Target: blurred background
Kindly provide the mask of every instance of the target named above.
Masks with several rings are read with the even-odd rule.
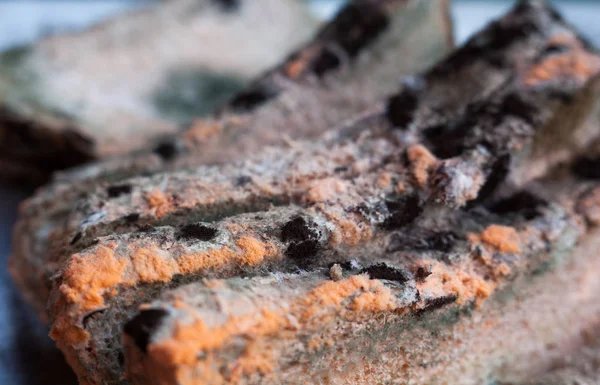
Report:
[[[65,385],[76,384],[75,378],[47,335],[47,330],[40,324],[20,298],[4,268],[0,268],[0,384],[29,385]],[[96,24],[116,15],[152,5],[154,1],[135,0],[131,1],[117,0],[73,1],[15,1],[0,1],[0,51],[33,42],[42,37],[51,34],[76,31]],[[457,44],[462,42],[492,19],[500,15],[510,7],[513,1],[453,0],[453,12]],[[554,2],[569,21],[600,47],[600,0],[563,0]],[[15,220],[18,203],[32,192],[0,186],[0,262],[4,267],[10,251],[11,226]],[[344,0],[314,0],[310,2],[311,12],[324,20],[332,16]]]
[[[45,35],[80,29],[102,21],[120,13],[152,5],[157,0],[98,0],[88,1],[58,0],[24,1],[0,1],[0,50],[34,41]],[[513,0],[453,0],[454,15],[456,22],[456,36],[458,42],[464,41],[470,34],[484,25],[491,19],[500,15],[512,4]],[[600,8],[600,0],[553,0],[568,19],[579,27],[581,31],[596,42],[600,43],[600,24],[597,19]],[[309,5],[314,13],[325,19],[334,13],[345,0],[312,0]]]

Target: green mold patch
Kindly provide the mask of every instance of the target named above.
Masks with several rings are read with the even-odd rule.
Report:
[[[198,117],[206,116],[211,113],[218,107],[223,104],[246,85],[246,81],[234,75],[220,74],[206,70],[190,69],[173,71],[168,74],[165,81],[152,95],[152,103],[158,113],[169,120],[181,123],[187,123]]]
[[[11,109],[16,110],[24,104],[30,105],[35,105],[39,103],[38,96],[35,90],[35,85],[38,81],[37,77],[30,68],[28,61],[31,51],[29,46],[11,48],[0,55],[0,99],[4,105]]]
[[[27,57],[31,52],[30,46],[20,46],[4,51],[0,56],[0,66],[4,69],[19,69],[25,61]]]
[[[76,117],[71,113],[67,112],[56,104],[57,100],[43,97],[44,84],[43,80],[35,69],[36,63],[31,59],[32,51],[31,46],[23,46],[10,49],[0,54],[0,101],[3,107],[12,112],[20,116],[33,118],[39,114],[47,114],[64,120],[75,121]]]

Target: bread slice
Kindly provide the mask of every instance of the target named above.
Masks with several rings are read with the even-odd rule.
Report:
[[[394,92],[401,76],[427,68],[446,54],[452,46],[452,32],[447,1],[401,0],[361,0],[348,5],[305,46],[293,54],[283,63],[255,81],[249,88],[242,91],[210,118],[196,120],[179,135],[165,138],[147,149],[125,156],[58,174],[53,184],[54,188],[74,194],[88,190],[102,181],[122,179],[126,177],[237,160],[259,150],[266,145],[284,145],[297,138],[318,136],[335,125],[371,108],[377,108],[382,98]],[[350,37],[346,32],[352,25],[355,31]]]
[[[207,115],[220,103],[224,102],[251,79],[276,64],[300,44],[306,42],[319,25],[303,3],[293,0],[269,0],[259,3],[252,1],[176,0],[162,2],[116,18],[81,33],[52,36],[32,45],[9,50],[0,56],[0,159],[16,177],[38,183],[48,178],[50,172],[99,158],[123,153],[142,147],[149,139],[176,132],[179,126],[198,116]],[[4,180],[11,177],[11,173],[3,173],[0,177]],[[34,173],[26,172],[28,166]]]
[[[55,273],[50,304],[52,335],[83,383],[120,383],[123,373],[123,357],[119,333],[124,322],[136,313],[137,306],[170,288],[203,279],[233,279],[234,286],[248,281],[252,292],[280,286],[280,294],[263,292],[266,303],[293,304],[297,294],[308,293],[326,281],[322,270],[338,264],[331,273],[342,280],[348,296],[364,284],[370,287],[363,301],[365,306],[388,290],[355,272],[379,275],[382,280],[400,281],[398,306],[383,304],[389,311],[415,305],[417,310],[452,302],[483,301],[497,286],[502,288],[511,268],[526,275],[528,266],[539,267],[549,260],[548,251],[572,246],[568,241],[588,230],[566,204],[562,205],[560,191],[550,192],[551,210],[540,204],[528,211],[513,201],[538,202],[524,193],[503,200],[501,196],[528,183],[531,178],[546,174],[553,164],[571,159],[598,133],[592,128],[596,85],[594,78],[600,69],[600,58],[550,7],[536,1],[522,3],[432,70],[408,80],[383,109],[333,131],[316,143],[298,141],[293,149],[272,148],[239,163],[137,177],[97,192],[82,200],[57,240],[57,251],[46,252],[42,263]],[[162,364],[133,352],[129,378],[140,383],[168,382],[187,368],[165,356]],[[426,258],[435,262],[429,267],[457,284],[453,300],[437,284],[416,301],[417,285],[411,276],[427,275],[427,265],[420,270],[413,264]],[[257,377],[264,370],[230,373],[217,369],[224,381],[264,381]],[[546,140],[567,127],[584,142]],[[472,261],[471,248],[481,243],[483,265]],[[475,79],[462,94],[456,90],[460,77]],[[271,272],[290,279],[279,282],[260,281]],[[229,345],[214,363],[219,367],[230,355]],[[545,156],[544,167],[530,173],[528,165],[541,163],[541,154]],[[258,320],[277,329],[280,321]],[[496,260],[485,252],[507,256]],[[190,334],[191,350],[198,338]],[[357,278],[345,278],[345,268]],[[77,227],[83,218],[85,231]],[[561,49],[555,49],[559,35]],[[209,377],[197,377],[198,384]],[[447,77],[450,70],[457,78]]]
[[[11,262],[18,282],[39,313],[44,313],[48,292],[48,280],[60,266],[55,259],[84,246],[88,240],[75,240],[75,248],[64,249],[76,236],[70,217],[72,211],[80,212],[73,204],[86,195],[110,190],[111,199],[127,189],[129,177],[151,174],[163,170],[181,169],[226,159],[235,160],[268,144],[281,143],[287,135],[291,137],[315,136],[339,122],[361,113],[365,106],[371,106],[380,112],[384,107],[380,101],[395,89],[400,75],[429,64],[448,50],[451,44],[451,30],[447,13],[447,3],[443,1],[410,0],[354,1],[317,35],[314,40],[278,67],[265,75],[227,107],[223,115],[196,123],[180,136],[159,145],[152,151],[93,165],[68,173],[40,191],[21,207],[21,218],[15,229],[14,245],[15,255]],[[258,92],[259,84],[271,83],[283,87],[272,99],[254,107],[253,111],[239,110],[240,100],[251,100],[248,95]],[[319,63],[327,57],[332,49],[346,59],[338,66],[323,68]],[[356,31],[349,40],[347,32],[350,28]]]
[[[403,0],[361,0],[352,2],[342,9],[333,20],[322,28],[312,41],[288,57],[284,63],[265,74],[235,96],[210,118],[196,120],[179,135],[164,139],[146,151],[61,174],[57,178],[56,184],[67,183],[69,189],[80,191],[89,183],[96,184],[102,180],[113,180],[135,175],[234,161],[253,153],[268,145],[284,145],[294,139],[318,136],[335,125],[377,108],[382,99],[396,91],[400,77],[430,67],[452,49],[452,30],[447,1]]]
[[[143,306],[139,312],[124,328],[125,356],[129,379],[136,385],[183,384],[291,384],[319,383],[342,384],[447,384],[518,383],[550,368],[554,357],[568,354],[581,338],[580,334],[598,320],[600,306],[595,295],[600,286],[596,276],[600,267],[596,252],[600,244],[599,229],[583,225],[582,217],[570,210],[575,202],[570,195],[591,186],[571,178],[553,181],[560,186],[569,183],[571,188],[558,193],[542,183],[538,186],[550,200],[540,199],[541,204],[533,208],[523,197],[533,193],[524,190],[519,197],[468,213],[455,212],[454,220],[429,227],[422,222],[399,234],[400,240],[388,239],[388,249],[378,252],[349,254],[330,268],[310,268],[296,273],[272,271],[253,278],[206,279],[163,293],[160,299]],[[406,241],[415,227],[433,232],[429,237],[415,236],[412,243]]]

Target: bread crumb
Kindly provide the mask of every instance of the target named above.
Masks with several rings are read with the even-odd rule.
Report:
[[[330,276],[333,281],[338,281],[342,279],[343,279],[343,271],[340,265],[338,264],[334,264],[330,269]]]

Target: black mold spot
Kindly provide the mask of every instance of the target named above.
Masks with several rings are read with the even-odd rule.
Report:
[[[408,282],[414,278],[412,274],[409,271],[399,268],[388,265],[385,263],[379,263],[363,269],[360,273],[367,273],[371,279],[380,279],[392,281],[396,281],[402,283]]]
[[[470,103],[467,107],[463,116],[456,121],[448,124],[442,124],[429,127],[423,130],[423,133],[428,142],[428,147],[438,158],[445,159],[455,157],[463,153],[466,149],[468,144],[466,140],[482,115],[482,109],[487,108],[487,104],[477,103]]]
[[[330,22],[319,34],[318,38],[325,46],[311,64],[311,71],[321,77],[327,73],[339,67],[342,63],[341,57],[330,47],[335,47],[341,50],[350,58],[356,57],[362,50],[376,39],[389,26],[389,20],[387,16],[380,6],[366,2],[353,2],[342,9],[331,24]],[[294,56],[287,60],[289,61],[293,60]]]
[[[123,218],[125,222],[130,223],[134,223],[138,221],[140,217],[140,214],[138,213],[132,213],[130,214],[129,214],[124,217]]]
[[[493,50],[501,50],[509,46],[515,42],[524,39],[533,34],[542,32],[539,27],[534,21],[527,20],[523,22],[503,26],[499,24],[493,25],[489,32],[489,44],[485,46]]]
[[[524,216],[525,219],[530,220],[541,215],[540,209],[548,204],[545,200],[527,191],[522,191],[507,198],[494,203],[488,206],[488,210],[494,213],[499,214],[519,213]]]
[[[303,241],[318,238],[319,234],[309,224],[303,217],[296,217],[288,222],[282,227],[281,238],[282,242],[297,241]]]
[[[427,237],[408,237],[401,234],[393,234],[387,249],[388,252],[409,251],[437,251],[448,252],[452,250],[458,238],[453,232],[446,232],[442,231]]]
[[[416,271],[415,274],[415,279],[418,281],[424,281],[427,277],[431,275],[432,273],[431,269],[423,266],[419,266]]]
[[[177,239],[208,241],[212,240],[217,234],[218,230],[201,224],[188,224],[180,229],[176,235]]]
[[[234,11],[240,7],[240,0],[212,0],[212,1],[215,5],[219,6],[225,11],[230,12]]]
[[[332,50],[328,48],[324,48],[318,57],[312,62],[313,72],[320,77],[331,70],[337,68],[341,65],[341,61],[339,57]]]
[[[490,172],[483,186],[480,190],[478,197],[467,204],[467,209],[472,208],[484,201],[493,194],[506,178],[510,170],[510,164],[511,158],[509,153],[498,158],[492,167]]]
[[[155,228],[153,226],[146,224],[147,225],[143,225],[138,228],[138,232],[142,233],[146,233],[154,231]]]
[[[416,314],[418,316],[425,314],[423,313],[431,312],[453,303],[457,300],[457,296],[443,296],[445,297],[440,297],[432,299],[427,300],[424,308],[419,310]]]
[[[572,104],[575,100],[575,95],[571,92],[566,89],[553,89],[555,90],[550,90],[550,94],[549,92],[550,97],[558,100],[562,103],[568,105]]]
[[[287,256],[299,262],[303,265],[308,264],[311,258],[317,253],[320,248],[319,240],[320,234],[315,227],[300,216],[289,221],[282,227],[281,238],[282,242],[290,242],[286,251]]]
[[[147,348],[152,334],[159,328],[164,318],[168,315],[167,311],[160,309],[149,309],[147,310],[143,310],[135,316],[135,317],[125,324],[124,328],[124,332],[128,335],[133,338],[137,346],[145,353],[147,352]]]
[[[242,187],[252,182],[252,178],[249,176],[241,176],[237,178],[236,181],[235,185],[238,187]]]
[[[535,22],[528,20],[516,23],[506,21],[516,16],[510,14],[503,19],[492,23],[483,31],[479,33],[469,40],[464,46],[442,63],[435,68],[434,74],[445,75],[449,74],[467,65],[474,60],[485,60],[491,65],[497,67],[502,67],[505,65],[504,50],[511,45],[532,35],[541,32],[540,28]],[[513,13],[521,13],[517,8]]]
[[[278,95],[279,91],[273,86],[269,86],[261,82],[257,82],[244,91],[242,91],[235,96],[228,104],[233,110],[244,111],[250,111]]]
[[[494,152],[497,145],[486,141],[485,134],[475,135],[475,129],[483,126],[490,125],[494,127],[502,124],[507,117],[511,116],[519,119],[530,125],[534,124],[538,110],[536,106],[525,99],[523,95],[508,93],[490,101],[477,101],[469,104],[464,113],[456,122],[428,127],[422,132],[427,140],[433,153],[439,158],[446,159],[458,156],[468,149],[474,148],[478,145],[483,145],[488,147],[490,151]]]
[[[386,14],[376,5],[365,2],[355,2],[344,7],[340,13],[335,17],[334,22],[329,24],[320,34],[321,38],[326,41],[331,41],[336,43],[347,52],[350,57],[356,56],[366,46],[377,38],[389,25],[389,20]]]
[[[590,180],[595,180],[600,179],[600,157],[581,157],[575,161],[571,167],[571,172],[580,178]]]
[[[314,256],[320,249],[320,245],[318,241],[314,240],[307,241],[296,243],[291,243],[286,250],[286,256],[290,258],[299,262],[302,266],[306,265],[310,262],[310,258]]]
[[[406,128],[412,122],[415,110],[417,109],[419,102],[418,96],[415,90],[409,87],[405,87],[402,92],[394,96],[388,101],[387,110],[387,117],[394,126],[400,128]]]
[[[128,185],[124,184],[126,185],[119,185],[109,186],[107,189],[107,193],[109,198],[113,198],[120,197],[118,196],[125,194],[129,194],[132,190],[132,185]]]
[[[455,244],[458,238],[453,232],[439,232],[425,239],[425,241],[428,249],[440,251],[447,252],[451,251]]]
[[[383,228],[390,230],[397,229],[407,225],[414,221],[422,212],[423,210],[419,197],[415,194],[396,201],[386,201],[386,205],[389,215],[383,224]]]
[[[173,140],[168,140],[160,143],[153,149],[153,153],[159,156],[162,160],[167,161],[172,160],[179,152],[178,148],[176,144]]]
[[[428,127],[423,130],[423,134],[427,141],[429,147],[433,154],[442,159],[446,159],[457,155],[461,153],[463,149],[462,144],[455,146],[450,146],[453,142],[452,139],[448,133],[452,131],[452,127],[445,124],[440,124],[438,125]]]
[[[561,44],[550,44],[541,52],[540,57],[536,58],[535,62],[538,63],[543,60],[549,56],[560,54],[564,53],[572,49],[571,48],[571,47],[567,45]]]
[[[77,232],[72,240],[71,239],[70,245],[74,245],[75,244],[82,238],[82,234],[81,232]]]
[[[514,116],[523,120],[529,124],[534,124],[535,116],[537,112],[537,108],[517,94],[512,93],[505,96],[501,103],[497,112],[495,110],[494,121],[499,124],[505,116],[508,115]]]

